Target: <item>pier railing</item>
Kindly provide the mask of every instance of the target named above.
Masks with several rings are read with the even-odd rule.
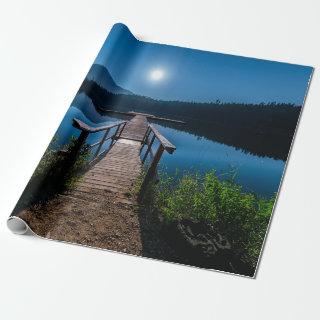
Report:
[[[97,147],[97,149],[94,153],[89,165],[96,161],[98,159],[104,154],[108,152],[114,144],[117,139],[121,136],[121,134],[125,127],[127,121],[123,121],[115,123],[110,124],[105,126],[95,127],[91,127],[86,124],[79,119],[73,118],[73,126],[81,131],[81,132],[75,144],[73,152],[73,156],[76,156],[87,139],[90,134],[105,131],[105,132],[101,139],[94,143],[89,145],[89,149],[93,149],[93,148]],[[111,139],[111,142],[109,146],[106,150],[102,150],[104,143]],[[111,128],[116,128],[115,132],[109,135]]]
[[[117,140],[121,139],[121,135],[128,121],[123,121],[99,127],[90,127],[79,119],[73,118],[73,126],[82,131],[76,141],[70,156],[71,161],[70,166],[73,160],[75,160],[80,150],[85,143],[89,135],[95,133],[104,131],[102,138],[92,144],[88,145],[89,149],[97,148],[93,154],[93,157],[89,163],[89,166],[93,164],[103,156],[107,154]],[[148,157],[152,160],[148,164],[146,172],[140,191],[139,198],[143,197],[144,192],[149,182],[156,176],[158,164],[164,152],[171,154],[176,150],[176,147],[169,141],[151,124],[149,124],[141,142],[140,153],[142,164],[144,164]],[[106,149],[102,150],[104,143],[111,139],[111,143]],[[111,129],[115,128],[114,134],[109,134]]]
[[[140,153],[142,157],[142,163],[144,164],[149,155],[150,159],[151,157],[151,162],[148,168],[143,182],[141,187],[140,194],[142,194],[150,180],[156,176],[157,166],[161,158],[164,151],[165,151],[171,154],[176,150],[176,147],[170,142],[151,124],[149,125],[142,142],[141,143]],[[158,140],[159,144],[155,152],[153,151],[153,147],[156,140]],[[144,151],[144,147],[147,149]]]

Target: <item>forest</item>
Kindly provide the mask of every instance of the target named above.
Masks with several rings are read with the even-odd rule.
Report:
[[[108,110],[122,111],[124,112],[133,111],[151,114],[156,116],[169,118],[186,121],[185,125],[166,123],[165,125],[203,137],[236,147],[253,154],[261,156],[267,156],[276,159],[286,160],[288,155],[291,143],[301,110],[301,106],[297,106],[287,103],[279,103],[275,102],[256,104],[230,103],[224,103],[218,100],[214,102],[208,103],[156,100],[148,97],[131,94],[115,94],[110,92],[102,87],[94,81],[86,79],[82,84],[78,93],[85,93],[92,101],[96,109],[99,113],[103,114]]]

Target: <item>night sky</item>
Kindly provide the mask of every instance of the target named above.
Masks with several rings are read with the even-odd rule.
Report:
[[[137,41],[126,27],[121,24],[115,24],[94,63],[103,64],[109,71],[116,83],[120,86],[137,94],[163,100],[174,100],[207,102],[219,100],[223,102],[242,102],[246,103],[277,102],[292,103],[296,105],[302,105],[312,71],[311,67],[269,61],[183,48],[179,47],[155,44]]]

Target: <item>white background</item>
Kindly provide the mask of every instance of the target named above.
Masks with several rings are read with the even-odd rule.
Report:
[[[0,194],[1,200],[0,223],[0,318],[5,320],[18,319],[149,319],[282,319],[319,319],[319,238],[320,212],[319,208],[320,154],[319,150],[320,82],[317,69],[320,65],[319,34],[320,8],[319,0],[217,1],[136,1],[86,1],[0,0],[0,90],[1,94],[0,153]],[[143,40],[314,66],[316,68],[307,100],[256,280],[166,263],[11,234],[6,227],[6,220],[99,50],[113,23],[125,22],[134,34]]]

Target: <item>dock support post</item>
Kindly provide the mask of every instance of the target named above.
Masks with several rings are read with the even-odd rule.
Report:
[[[153,143],[155,139],[155,135],[154,134],[150,142],[149,140],[149,136],[148,135],[146,143],[148,146],[146,152],[142,160],[142,163],[143,165],[149,153],[150,151],[151,153],[151,150]]]
[[[70,153],[70,159],[76,160],[75,159],[76,157],[81,148],[85,142],[89,134],[89,132],[85,131],[81,131],[81,133],[78,138],[75,144]]]
[[[157,150],[151,165],[147,171],[146,175],[143,181],[138,197],[138,201],[140,201],[143,199],[144,193],[148,184],[152,180],[156,173],[158,163],[160,160],[164,150],[165,150],[161,143]]]
[[[105,140],[107,137],[110,130],[111,129],[107,129],[104,135],[103,134],[103,138],[102,138],[100,143],[94,156],[94,160],[99,154],[101,149],[103,144],[104,144]]]
[[[68,173],[76,161],[78,153],[79,153],[87,138],[89,134],[89,132],[82,130],[81,133],[75,143],[66,159],[66,163],[63,169],[63,175],[62,179],[66,179],[65,178],[68,174]]]

